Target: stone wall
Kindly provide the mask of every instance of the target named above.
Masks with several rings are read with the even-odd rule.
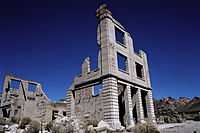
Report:
[[[93,87],[86,87],[88,88],[83,88],[74,92],[75,94],[75,98],[74,96],[75,102],[75,115],[76,115],[78,119],[82,120],[99,121],[104,118],[103,117],[102,111],[103,109],[102,102],[101,98],[102,98],[101,94],[97,96],[94,96],[92,90],[93,92]]]
[[[18,118],[29,117],[34,120],[39,121],[43,118],[44,115],[43,115],[46,111],[46,105],[50,103],[50,101],[43,91],[40,83],[34,81],[26,80],[16,77],[8,75],[5,76],[5,77],[3,89],[1,104],[0,108],[1,112],[1,114],[0,112],[1,117],[16,117]],[[30,84],[33,84],[35,88],[32,88],[35,90],[30,90]],[[14,87],[14,83],[12,82],[16,82]]]
[[[108,9],[106,5],[101,5],[97,12],[98,27],[97,30],[97,42],[99,47],[98,58],[98,68],[94,70],[91,70],[90,65],[90,59],[88,58],[85,59],[82,65],[82,71],[80,75],[76,76],[68,92],[67,102],[69,106],[67,110],[69,114],[78,116],[81,119],[94,118],[99,121],[99,120],[103,120],[109,124],[111,128],[116,129],[120,128],[121,125],[126,127],[133,126],[137,123],[143,123],[148,121],[154,123],[155,123],[155,117],[153,108],[152,93],[152,89],[150,79],[147,57],[146,53],[140,49],[139,54],[135,54],[133,40],[131,36],[123,26],[116,20],[112,17],[112,13]],[[93,86],[100,83],[102,84],[102,89],[100,95],[94,97],[92,94]],[[122,70],[120,67],[120,61],[118,55],[122,55],[124,63],[122,62],[125,68]],[[120,43],[118,40],[118,30],[122,36]],[[100,113],[100,117],[96,115]]]

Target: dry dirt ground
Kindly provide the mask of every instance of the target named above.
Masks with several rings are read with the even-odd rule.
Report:
[[[188,121],[184,123],[180,123],[166,124],[158,125],[158,128],[161,133],[200,133],[200,122],[194,121]]]

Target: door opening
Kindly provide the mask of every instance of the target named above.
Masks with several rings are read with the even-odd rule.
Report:
[[[118,98],[119,112],[119,118],[122,126],[125,126],[125,98],[124,93],[125,89],[125,85],[118,84]]]

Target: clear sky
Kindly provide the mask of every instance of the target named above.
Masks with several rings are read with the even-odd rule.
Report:
[[[4,74],[10,73],[29,80],[35,80],[43,84],[44,90],[51,99],[56,100],[65,97],[67,88],[69,87],[75,75],[79,74],[82,61],[87,56],[91,57],[93,68],[97,63],[97,50],[96,33],[97,23],[95,15],[96,8],[98,7],[98,2],[94,0],[5,0],[0,0],[0,83],[2,89]],[[148,53],[150,71],[154,97],[159,98],[167,96],[177,97],[182,96],[186,96],[191,97],[196,96],[200,96],[200,34],[200,3],[196,0],[104,0],[108,5],[114,16],[131,34],[135,42],[134,46],[136,50],[142,49]]]

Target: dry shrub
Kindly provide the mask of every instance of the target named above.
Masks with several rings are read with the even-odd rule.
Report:
[[[11,117],[11,121],[12,123],[19,124],[20,120],[20,118],[16,117]]]
[[[10,125],[12,123],[8,120],[10,119],[4,118],[1,117],[0,120],[0,125]]]
[[[18,128],[25,129],[25,126],[29,124],[31,121],[32,120],[28,117],[24,117],[21,121],[19,126],[20,127]]]
[[[46,130],[50,132],[52,130],[53,126],[53,122],[51,121],[49,122],[48,122],[45,128]]]
[[[153,125],[149,123],[144,123],[146,124],[138,124],[134,127],[131,129],[130,130],[131,132],[138,133],[160,133],[157,128]]]
[[[29,127],[27,131],[25,132],[30,133],[39,133],[40,129],[40,123],[36,121],[32,121],[29,123]]]
[[[52,129],[51,130],[52,133],[73,133],[74,131],[72,127],[66,127],[62,125],[53,125]]]

